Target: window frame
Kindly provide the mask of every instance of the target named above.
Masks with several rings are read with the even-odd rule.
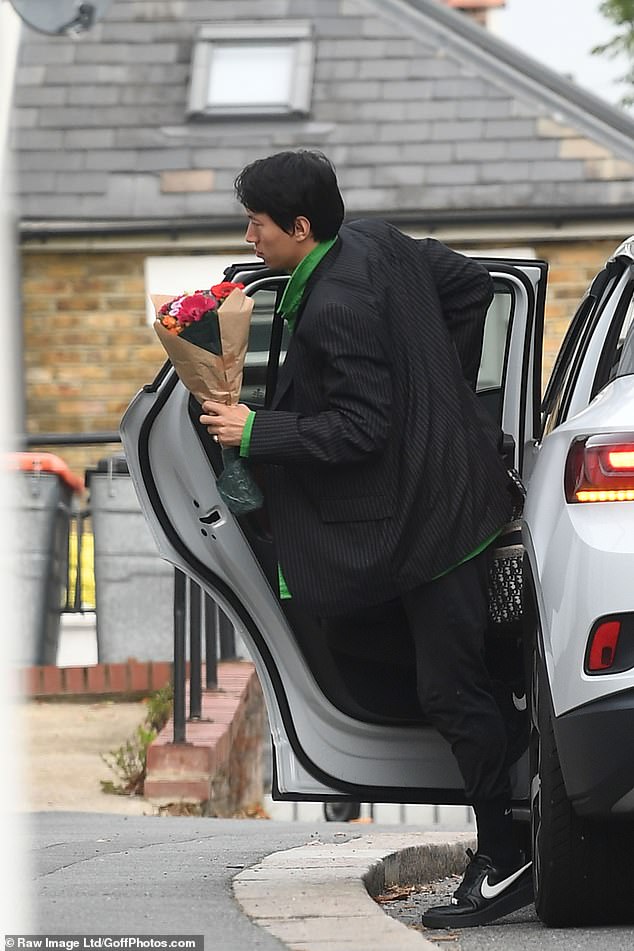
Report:
[[[598,273],[580,303],[573,317],[558,354],[542,403],[542,439],[568,418],[573,396],[587,351],[602,314],[620,278],[619,262],[613,259]]]
[[[614,318],[608,332],[598,364],[590,396],[591,401],[606,386],[619,376],[631,375],[633,371],[627,373],[620,373],[621,357],[614,362],[619,339],[621,335],[624,321],[629,315],[630,321],[626,336],[634,332],[634,325],[632,319],[632,308],[634,304],[634,267],[631,267],[623,292],[615,310]]]
[[[308,21],[298,20],[275,20],[264,23],[239,26],[232,24],[203,24],[195,40],[188,100],[188,115],[192,118],[228,118],[298,116],[308,115],[311,107],[315,53],[312,23]],[[287,101],[283,103],[223,103],[214,105],[209,99],[209,81],[214,51],[222,47],[262,47],[288,45],[293,51],[294,59]]]

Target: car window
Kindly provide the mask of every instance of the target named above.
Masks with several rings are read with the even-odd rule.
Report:
[[[575,384],[591,337],[600,315],[622,272],[622,266],[615,261],[610,261],[606,267],[596,276],[574,315],[560,349],[547,387],[542,406],[543,422],[543,437],[549,433],[566,418]]]
[[[615,377],[619,377],[634,374],[634,293],[632,293],[630,299],[621,334],[621,338],[622,342],[620,359],[616,370]]]
[[[577,365],[578,355],[583,348],[583,342],[587,337],[587,331],[594,308],[595,300],[588,295],[582,302],[571,322],[559,352],[543,402],[544,413],[543,422],[543,435],[547,434],[559,423],[564,398],[571,380],[573,367]]]
[[[513,291],[510,285],[500,279],[495,279],[494,284],[495,295],[487,313],[485,325],[482,355],[481,359],[476,388],[478,392],[502,387],[505,374],[505,364],[508,345],[508,334],[513,307]]]
[[[254,288],[251,294],[254,301],[240,400],[255,409],[264,407],[266,399],[269,353],[276,367],[285,352],[288,341],[288,330],[285,321],[274,321],[276,303],[285,282],[278,280],[269,280],[263,282],[263,286]],[[282,339],[275,339],[279,334]]]
[[[592,398],[606,385],[617,377],[634,373],[634,278],[626,284],[616,309],[613,322],[607,335],[605,345],[599,361],[592,391]]]
[[[476,386],[476,391],[480,401],[490,415],[501,425],[504,390],[510,335],[515,298],[515,291],[512,284],[499,277],[494,277],[494,298],[488,310],[485,323],[482,353]]]

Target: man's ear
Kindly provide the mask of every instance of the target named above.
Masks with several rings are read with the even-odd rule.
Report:
[[[293,234],[298,240],[303,241],[311,237],[312,237],[312,226],[310,220],[303,216],[297,216],[294,222]]]

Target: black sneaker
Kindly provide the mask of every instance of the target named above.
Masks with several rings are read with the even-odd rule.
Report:
[[[495,867],[490,858],[479,853],[475,854],[469,849],[467,853],[471,860],[465,872],[464,877],[449,905],[432,907],[422,915],[422,924],[429,928],[457,928],[483,925],[528,905],[533,901],[533,887],[531,869],[532,862],[523,863],[523,855],[520,864],[510,868]]]

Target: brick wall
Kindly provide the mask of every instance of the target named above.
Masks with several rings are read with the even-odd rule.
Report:
[[[544,340],[543,385],[547,382],[562,339],[580,301],[592,280],[605,261],[615,250],[619,242],[613,240],[585,241],[566,244],[554,242],[534,245],[536,256],[549,262],[549,275],[546,307]]]
[[[151,380],[164,361],[164,353],[145,317],[144,253],[131,252],[97,252],[44,253],[29,251],[23,255],[23,299],[26,406],[27,425],[29,433],[117,431],[123,412],[140,387]],[[101,446],[85,449],[66,447],[55,450],[80,476],[99,459],[121,449],[120,445]]]
[[[47,252],[27,248],[23,255],[23,301],[25,348],[26,414],[29,433],[117,431],[122,414],[139,388],[152,379],[164,361],[164,353],[145,317],[144,252]],[[544,381],[549,375],[561,339],[578,302],[599,267],[616,246],[615,240],[568,243],[549,242],[534,245],[537,256],[550,261],[550,273],[544,355]],[[83,448],[61,447],[55,450],[79,476],[99,459],[122,449],[117,445]]]
[[[129,698],[141,697],[169,685],[173,678],[171,661],[154,661],[140,662],[131,657],[128,661],[119,663],[101,663],[85,666],[61,667],[53,664],[20,668],[15,686],[17,695],[25,698],[42,700],[61,699],[95,699],[100,697]],[[186,675],[189,676],[189,663],[186,664]]]

